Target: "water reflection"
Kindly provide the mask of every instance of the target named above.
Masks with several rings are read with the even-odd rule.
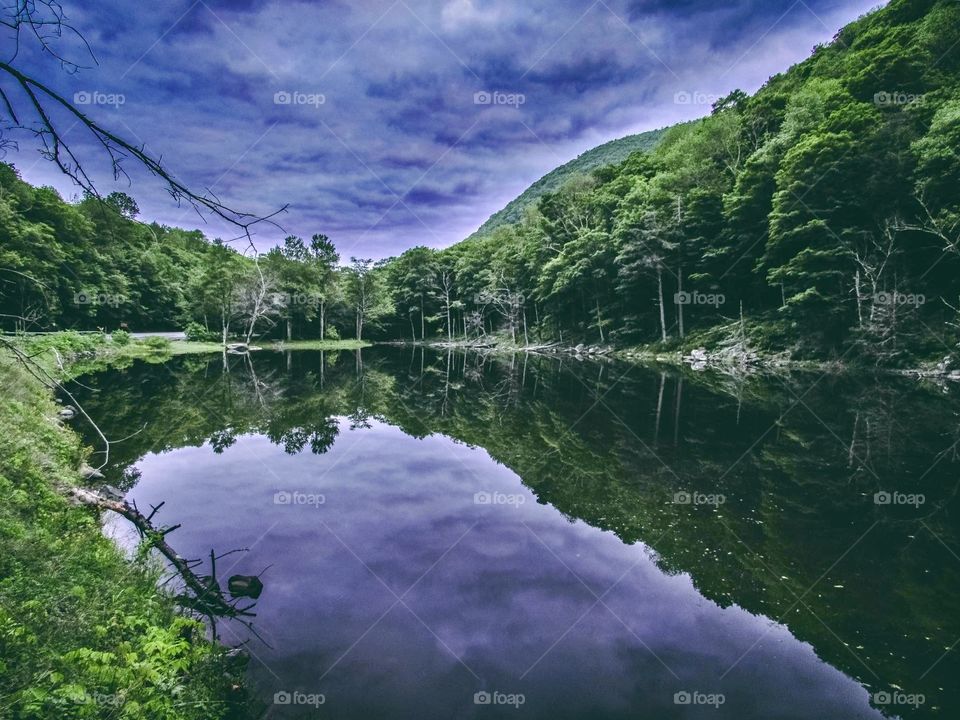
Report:
[[[923,706],[879,705],[886,715],[949,715],[956,702],[954,655],[945,651],[958,639],[956,529],[950,506],[955,492],[956,405],[948,394],[902,381],[806,376],[735,381],[625,366],[519,356],[506,359],[379,348],[358,354],[257,355],[254,359],[190,359],[86,378],[95,392],[82,399],[118,438],[148,420],[148,429],[112,450],[111,478],[125,477],[139,503],[167,501],[168,520],[184,523],[176,541],[195,556],[215,546],[252,547],[229,573],[254,574],[270,563],[256,627],[271,647],[253,644],[257,680],[268,702],[279,690],[324,693],[330,715],[352,717],[477,717],[518,710],[473,704],[474,692],[524,693],[523,714],[543,717],[873,717],[867,691],[925,695]],[[323,503],[274,503],[281,492],[322,495]],[[726,701],[718,708],[693,703],[718,692]],[[691,705],[676,704],[674,694],[687,692]]]

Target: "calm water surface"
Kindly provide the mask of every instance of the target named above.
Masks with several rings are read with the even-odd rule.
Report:
[[[261,574],[264,585],[252,631],[238,623],[218,623],[221,640],[249,649],[251,679],[267,717],[404,718],[820,718],[957,717],[957,661],[950,649],[960,637],[960,563],[956,514],[958,405],[949,392],[904,381],[807,376],[734,381],[708,375],[535,357],[493,358],[375,347],[355,353],[302,353],[181,359],[88,376],[79,398],[114,438],[145,428],[113,449],[107,476],[143,508],[163,502],[161,522],[182,524],[169,541],[188,558],[247,548],[220,560],[217,575]],[[129,529],[111,521],[109,531],[126,538]]]

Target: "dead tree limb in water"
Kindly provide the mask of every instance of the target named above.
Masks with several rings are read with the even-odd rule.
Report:
[[[191,599],[195,609],[205,614],[220,617],[253,617],[256,613],[249,612],[253,604],[243,607],[239,607],[225,598],[217,583],[214,568],[206,582],[196,575],[190,566],[196,563],[188,561],[176,552],[166,541],[166,535],[180,527],[180,524],[160,529],[152,523],[152,518],[160,506],[155,507],[149,516],[144,516],[134,504],[111,499],[84,488],[72,487],[68,494],[81,503],[114,512],[124,517],[136,527],[141,537],[145,539],[167,559],[182,579],[187,587],[195,595]]]

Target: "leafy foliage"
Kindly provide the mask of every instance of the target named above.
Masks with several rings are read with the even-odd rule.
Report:
[[[417,247],[394,260],[386,269],[400,302],[389,335],[417,337],[416,318],[449,337],[448,324],[464,338],[501,330],[515,338],[517,320],[501,313],[489,298],[523,297],[515,313],[529,338],[620,343],[683,342],[694,331],[727,326],[744,315],[756,346],[777,338],[779,347],[803,357],[852,357],[895,365],[953,351],[958,340],[956,310],[960,287],[960,76],[956,71],[960,47],[950,46],[934,28],[958,27],[960,6],[946,1],[899,0],[848,25],[830,45],[818,47],[810,58],[771,80],[753,97],[737,90],[716,103],[709,118],[664,130],[651,150],[634,152],[618,164],[575,176],[562,169],[563,185],[553,183],[506,226],[497,215],[484,231],[438,253]],[[453,288],[442,297],[424,290],[438,265],[453,268]],[[444,319],[452,306],[455,322]]]
[[[608,143],[551,172],[468,239],[440,251],[418,246],[382,263],[358,260],[343,268],[333,242],[318,233],[308,241],[292,236],[256,264],[223,242],[206,240],[200,233],[139,223],[135,201],[121,194],[66,204],[50,188],[31,188],[8,165],[0,165],[0,318],[5,328],[30,329],[141,327],[155,330],[197,323],[226,343],[230,336],[345,337],[475,340],[492,335],[517,343],[558,341],[685,346],[708,330],[734,326],[751,329],[751,345],[810,358],[902,365],[953,353],[960,338],[960,49],[948,33],[960,26],[960,5],[949,0],[896,0],[846,26],[831,43],[817,47],[807,60],[774,77],[752,97],[738,90],[716,102],[710,117]]]
[[[173,599],[157,591],[158,573],[147,563],[131,564],[101,531],[99,518],[90,510],[70,505],[58,490],[78,481],[78,466],[87,454],[75,435],[51,419],[57,409],[44,386],[6,355],[2,358],[3,401],[0,405],[0,432],[8,440],[0,460],[0,489],[6,501],[0,507],[0,686],[4,716],[24,719],[113,717],[176,720],[240,717],[245,699],[237,684],[242,667],[230,664],[220,647],[207,642],[202,624],[175,612]],[[82,350],[103,342],[101,336],[66,336],[55,339],[61,352]]]

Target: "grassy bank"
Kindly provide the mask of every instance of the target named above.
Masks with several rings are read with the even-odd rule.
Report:
[[[265,350],[275,350],[279,351],[288,350],[318,350],[331,351],[354,350],[360,349],[371,346],[371,342],[346,339],[348,340],[303,340],[262,343],[255,343]]]
[[[67,331],[23,336],[3,335],[9,341],[14,341],[29,354],[37,358],[63,377],[74,376],[111,367],[125,368],[135,361],[162,362],[176,355],[221,353],[225,349],[220,343],[169,339],[158,337],[134,339],[115,333],[113,337],[97,333],[80,333]],[[349,351],[371,346],[369,341],[346,340],[332,340],[261,341],[252,343],[260,351],[314,350],[337,351]]]
[[[98,512],[69,503],[62,490],[81,481],[78,469],[90,453],[75,433],[59,421],[52,390],[14,358],[8,349],[0,346],[0,434],[5,440],[0,460],[0,580],[0,716],[23,719],[120,717],[132,719],[169,720],[241,717],[245,703],[240,681],[243,667],[226,657],[221,647],[206,641],[203,625],[178,613],[172,598],[157,589],[158,570],[145,560],[127,560],[113,543],[102,535]],[[66,334],[27,341],[27,348],[47,371],[63,376],[73,374],[86,363],[138,357],[163,358],[174,351],[136,343],[111,348],[102,338]]]

